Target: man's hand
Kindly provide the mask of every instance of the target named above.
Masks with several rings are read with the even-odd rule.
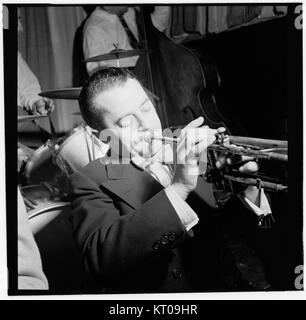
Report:
[[[55,106],[53,100],[44,97],[34,102],[33,106],[32,107],[32,113],[35,114],[46,115],[54,111]]]
[[[259,169],[258,163],[254,161],[254,157],[235,155],[229,155],[225,156],[221,156],[217,161],[215,166],[221,170],[224,165],[233,166],[237,167],[237,164],[241,164],[238,168],[238,170],[242,173],[247,174],[251,174],[257,172]],[[241,190],[248,199],[256,205],[259,206],[260,204],[259,189],[255,186],[243,186],[245,187]],[[243,147],[236,146],[232,144],[231,147],[234,147],[238,149],[243,148]]]
[[[217,160],[215,164],[218,169],[222,169],[225,166],[235,166],[241,173],[250,174],[258,171],[259,167],[258,168],[258,163],[254,161],[254,158],[249,156],[232,154],[229,152],[230,153],[225,153],[220,156]],[[241,146],[237,146],[233,144],[230,144],[229,138],[226,134],[221,141],[219,136],[217,137],[217,141],[225,146],[230,145],[231,148],[234,148],[238,150],[240,149],[244,149],[245,148]],[[221,131],[225,128],[219,128],[217,132]]]
[[[204,118],[200,117],[191,122],[182,130],[177,147],[177,163],[174,174],[172,185],[181,197],[185,200],[190,192],[196,188],[197,184],[198,176],[200,173],[200,162],[207,162],[206,154],[206,150],[216,139],[215,135],[218,130],[211,129],[206,126],[200,127],[203,123]]]

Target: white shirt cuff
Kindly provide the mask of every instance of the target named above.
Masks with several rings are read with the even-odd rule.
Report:
[[[199,219],[197,215],[194,211],[179,195],[171,185],[164,189],[169,200],[174,208],[182,223],[186,229],[188,231],[198,223]]]
[[[245,196],[243,195],[239,195],[239,197],[243,199],[244,202],[248,205],[249,209],[253,211],[258,216],[270,214],[272,213],[270,205],[266,196],[263,189],[261,189],[260,199],[260,207],[259,207],[256,205]]]

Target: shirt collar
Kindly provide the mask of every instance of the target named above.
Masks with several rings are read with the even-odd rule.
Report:
[[[111,14],[101,8],[97,7],[94,12],[94,15],[99,16],[99,17],[107,20],[113,23],[115,23],[119,19],[117,15],[115,14]]]

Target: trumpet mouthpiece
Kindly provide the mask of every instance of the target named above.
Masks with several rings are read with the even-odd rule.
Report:
[[[161,141],[165,143],[175,143],[177,142],[177,138],[175,138],[157,135],[151,135],[153,134],[149,132],[145,134],[144,134],[143,138],[145,141],[150,143],[154,141]]]
[[[153,138],[154,140],[154,137],[151,132],[145,132],[143,135],[143,137],[144,141],[149,142],[149,143],[152,142]]]

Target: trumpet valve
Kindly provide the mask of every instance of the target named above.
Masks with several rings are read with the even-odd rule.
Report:
[[[221,127],[217,129],[217,139],[218,143],[219,143],[223,145],[229,145],[230,143],[229,137],[227,133],[226,135],[226,128],[222,127]]]

